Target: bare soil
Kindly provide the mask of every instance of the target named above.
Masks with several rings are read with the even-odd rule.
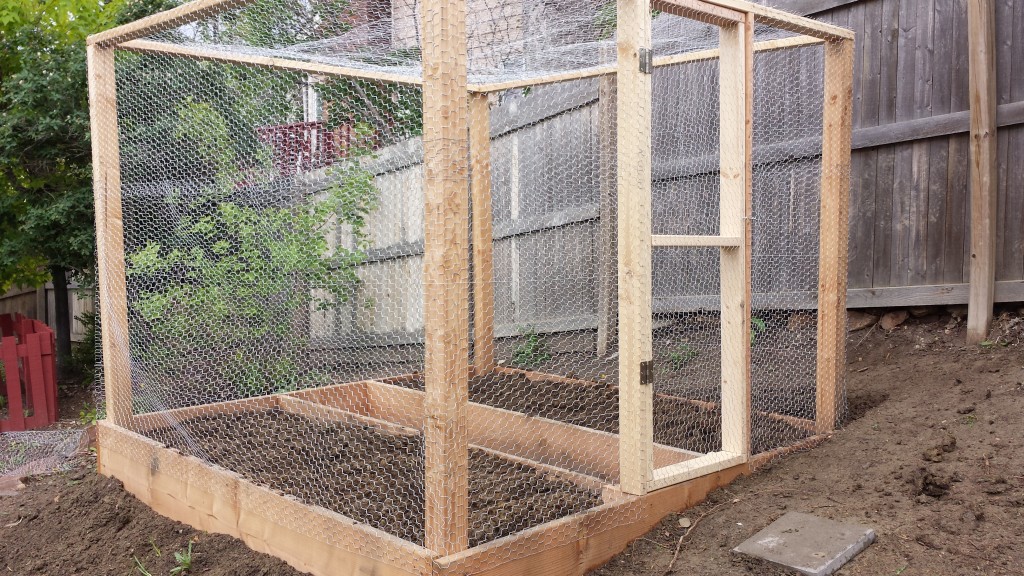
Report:
[[[713,494],[705,504],[670,517],[593,575],[603,576],[663,576],[685,530],[678,520],[689,518],[692,532],[683,539],[674,573],[694,575],[772,575],[786,572],[730,554],[730,549],[790,509],[871,525],[879,539],[839,573],[846,575],[899,575],[1024,574],[1024,351],[1024,325],[1012,315],[997,324],[998,344],[965,347],[963,325],[945,315],[913,319],[889,334],[877,328],[850,334],[848,382],[851,422],[819,448],[778,460],[774,465]],[[196,537],[196,574],[292,576],[298,572],[227,537],[205,534],[158,516],[120,488],[119,482],[95,476],[89,461],[73,471],[35,479],[16,497],[0,498],[0,573],[47,576],[136,574],[134,555],[154,574],[167,574],[174,565],[172,555]]]
[[[964,324],[945,314],[913,319],[888,334],[879,327],[850,334],[847,373],[851,421],[819,448],[778,460],[773,465],[712,494],[704,504],[671,517],[591,576],[663,576],[686,530],[679,519],[689,519],[693,531],[683,539],[673,573],[699,576],[791,574],[768,565],[734,555],[731,549],[791,509],[871,526],[877,532],[877,541],[838,573],[846,576],[1006,574],[1024,575],[1024,321],[1015,314],[1002,316],[993,331],[992,344],[965,347]]]
[[[149,436],[175,448],[238,473],[254,482],[297,497],[303,501],[329,509],[420,545],[424,539],[424,451],[422,435],[396,435],[368,426],[339,423],[326,424],[277,409],[202,417],[180,423],[175,427],[150,432]],[[600,504],[600,496],[569,482],[542,475],[535,469],[474,448],[470,453],[469,472],[470,494],[470,545],[475,546]],[[188,437],[178,432],[187,429]]]

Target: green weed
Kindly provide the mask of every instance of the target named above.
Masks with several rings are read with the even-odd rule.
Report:
[[[546,351],[546,345],[541,336],[537,334],[534,328],[530,327],[527,331],[522,334],[524,341],[514,350],[513,357],[513,362],[517,365],[526,368],[533,368],[551,359],[551,355]]]
[[[79,423],[83,426],[89,426],[95,424],[98,420],[98,411],[95,405],[86,404],[79,412]]]
[[[757,334],[763,333],[767,327],[766,322],[762,319],[758,317],[751,317],[751,346],[755,345]]]
[[[682,344],[669,354],[669,359],[673,370],[679,370],[684,366],[697,357],[699,353],[695,348],[687,344]]]
[[[192,540],[188,544],[187,550],[175,552],[174,556],[175,558],[176,566],[169,571],[172,576],[178,576],[186,574],[191,569],[193,559]]]

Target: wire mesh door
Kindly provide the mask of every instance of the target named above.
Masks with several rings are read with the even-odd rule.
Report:
[[[620,348],[636,350],[636,359],[625,353],[620,369],[626,404],[638,418],[630,423],[631,410],[623,409],[624,443],[633,439],[643,455],[633,461],[623,460],[623,491],[644,493],[747,462],[750,451],[750,273],[751,25],[744,14],[727,11],[707,15],[680,9],[669,17],[662,13],[652,19],[654,28],[669,26],[693,28],[691,36],[706,39],[703,45],[672,46],[653,43],[653,56],[641,65],[640,98],[649,98],[646,113],[650,115],[650,172],[638,196],[650,198],[649,211],[636,216],[621,241],[625,250],[639,251],[651,262],[626,273],[625,297],[635,296],[643,305],[619,312],[641,317],[633,323],[626,319]],[[628,101],[630,76],[620,69],[620,90]],[[630,132],[620,110],[620,140],[628,141]],[[638,362],[638,373],[631,380],[627,364]],[[630,218],[628,197],[619,212]],[[640,280],[630,283],[630,272],[638,273]]]

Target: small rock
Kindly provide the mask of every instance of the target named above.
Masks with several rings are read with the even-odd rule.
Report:
[[[952,317],[958,319],[962,318],[966,318],[968,311],[968,307],[965,305],[955,305],[951,306],[947,306],[946,310]]]
[[[879,321],[880,327],[887,331],[891,331],[906,321],[909,315],[906,310],[896,310],[884,314]]]
[[[908,311],[911,316],[915,318],[921,318],[929,315],[933,313],[932,308],[927,306],[919,306],[917,307],[912,307],[908,308]]]
[[[956,448],[957,442],[956,437],[951,434],[947,434],[944,438],[943,442],[940,446],[943,452],[947,453],[951,452]]]
[[[686,528],[686,529],[690,528],[692,524],[690,519],[685,517],[684,518],[680,518],[678,521],[680,527],[682,528]]]
[[[912,481],[914,485],[916,495],[925,495],[935,498],[939,498],[943,496],[949,491],[951,484],[951,479],[933,473],[925,468],[920,468],[913,477]]]
[[[973,405],[964,406],[956,410],[958,414],[968,414],[972,413],[976,410],[976,406],[972,404]]]
[[[878,316],[853,310],[849,310],[848,313],[848,331],[851,332],[858,331],[874,325],[878,320]]]
[[[922,454],[923,459],[928,462],[939,463],[943,462],[944,458],[941,448],[937,447],[933,447],[925,450]]]
[[[915,501],[920,504],[926,505],[932,503],[935,499],[923,494],[921,494],[916,497]]]

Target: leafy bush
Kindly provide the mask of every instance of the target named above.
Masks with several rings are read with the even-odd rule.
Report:
[[[128,275],[141,287],[133,300],[133,309],[150,335],[132,352],[164,373],[185,379],[201,373],[232,384],[235,396],[247,397],[313,384],[318,376],[301,370],[309,342],[308,330],[296,329],[296,320],[313,309],[328,310],[349,301],[358,283],[356,268],[365,258],[365,220],[378,204],[372,175],[355,159],[331,167],[327,189],[287,202],[255,202],[241,198],[239,181],[258,188],[253,175],[270,173],[268,157],[256,158],[262,165],[242,170],[223,117],[211,105],[187,100],[178,109],[177,139],[211,168],[212,180],[192,201],[175,198],[169,200],[182,215],[171,235],[152,240],[128,255]],[[329,238],[338,226],[347,226],[355,240],[353,248],[331,245]]]

